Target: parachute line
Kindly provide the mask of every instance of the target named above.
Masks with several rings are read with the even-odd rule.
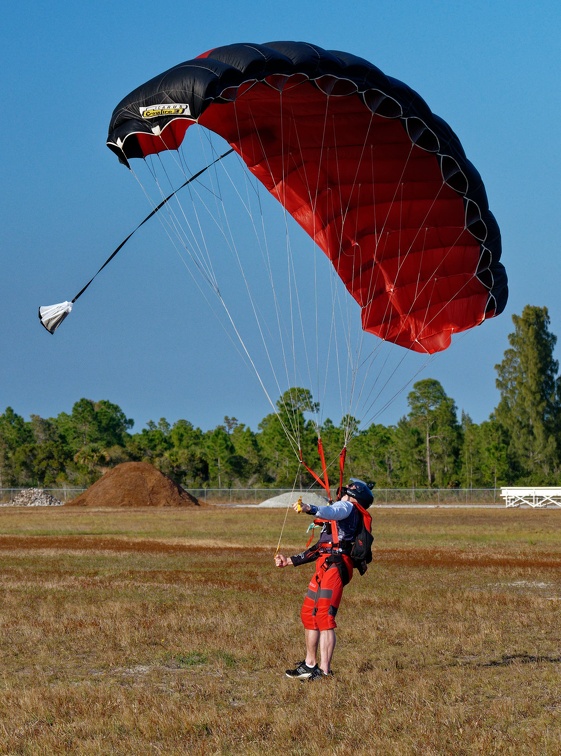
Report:
[[[161,210],[178,192],[189,184],[197,179],[207,170],[212,166],[234,151],[232,147],[218,157],[211,163],[200,170],[195,174],[191,176],[182,184],[170,194],[161,201],[127,236],[115,249],[91,279],[80,290],[71,301],[69,305],[73,305],[84,293],[102,271],[115,257],[136,232],[149,220]],[[50,319],[44,315],[45,311],[49,310],[49,307],[39,307],[39,318],[43,326],[52,334],[61,323],[64,318]],[[65,318],[70,312],[72,307],[71,306],[65,310]]]

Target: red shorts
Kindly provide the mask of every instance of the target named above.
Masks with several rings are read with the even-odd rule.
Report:
[[[312,630],[324,630],[337,628],[335,618],[342,596],[344,584],[338,567],[334,564],[327,564],[328,554],[319,557],[316,563],[316,572],[310,581],[301,611],[301,618],[304,628]],[[351,559],[344,554],[342,558],[348,571],[349,581],[352,577],[353,567]]]

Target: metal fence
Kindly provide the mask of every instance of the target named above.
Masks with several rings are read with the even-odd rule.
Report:
[[[0,504],[10,504],[23,492],[28,492],[32,491],[43,492],[50,495],[64,503],[76,497],[87,489],[81,488],[0,488]]]
[[[486,505],[503,504],[499,489],[418,489],[374,489],[374,505],[463,505]],[[222,488],[187,488],[188,492],[203,502],[226,505],[257,505],[266,500],[285,493],[306,494],[308,490],[302,492],[289,489],[258,488],[244,489]],[[41,490],[64,503],[76,497],[87,489],[81,488],[46,488]],[[20,492],[30,490],[21,488],[0,488],[0,504],[11,504]],[[311,492],[323,495],[323,490],[310,489]]]
[[[411,505],[475,505],[504,503],[500,496],[500,489],[374,489],[374,505],[388,505],[392,504]],[[212,503],[233,504],[258,504],[270,498],[287,493],[293,493],[297,496],[301,494],[305,495],[309,490],[292,492],[292,489],[190,489],[189,493],[201,500]],[[323,497],[324,492],[320,489],[309,489]]]

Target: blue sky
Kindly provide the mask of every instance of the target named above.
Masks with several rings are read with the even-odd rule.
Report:
[[[422,376],[438,378],[455,403],[478,423],[486,419],[497,403],[494,366],[507,348],[512,314],[520,314],[526,304],[548,307],[552,332],[561,337],[559,240],[561,235],[559,130],[561,107],[559,90],[561,7],[556,0],[443,2],[359,0],[347,5],[330,1],[271,4],[210,2],[38,2],[23,1],[6,6],[0,31],[4,101],[2,124],[3,160],[1,218],[1,311],[0,412],[8,405],[26,418],[33,414],[50,417],[66,411],[81,397],[116,402],[141,430],[148,420],[185,418],[206,430],[232,415],[254,428],[269,409],[268,403],[195,294],[178,275],[176,261],[154,241],[155,229],[139,232],[78,303],[73,313],[53,337],[38,325],[37,307],[71,298],[147,212],[146,202],[128,173],[104,144],[112,108],[133,88],[159,72],[215,46],[241,41],[302,40],[358,54],[418,91],[433,110],[452,126],[485,181],[490,204],[503,233],[503,258],[510,280],[510,301],[504,314],[467,334],[431,364]],[[402,396],[380,420],[394,423],[407,408]]]

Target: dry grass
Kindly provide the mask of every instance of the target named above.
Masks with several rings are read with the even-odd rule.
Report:
[[[302,657],[302,633],[297,613],[311,568],[274,570],[271,559],[285,512],[277,510],[230,509],[175,511],[84,511],[0,508],[0,754],[245,754],[419,754],[558,754],[561,750],[561,538],[561,512],[552,510],[375,510],[376,560],[364,579],[357,575],[346,591],[340,615],[334,679],[312,684],[285,679],[283,669]],[[293,515],[284,534],[285,551],[300,550],[305,539],[303,519]]]

